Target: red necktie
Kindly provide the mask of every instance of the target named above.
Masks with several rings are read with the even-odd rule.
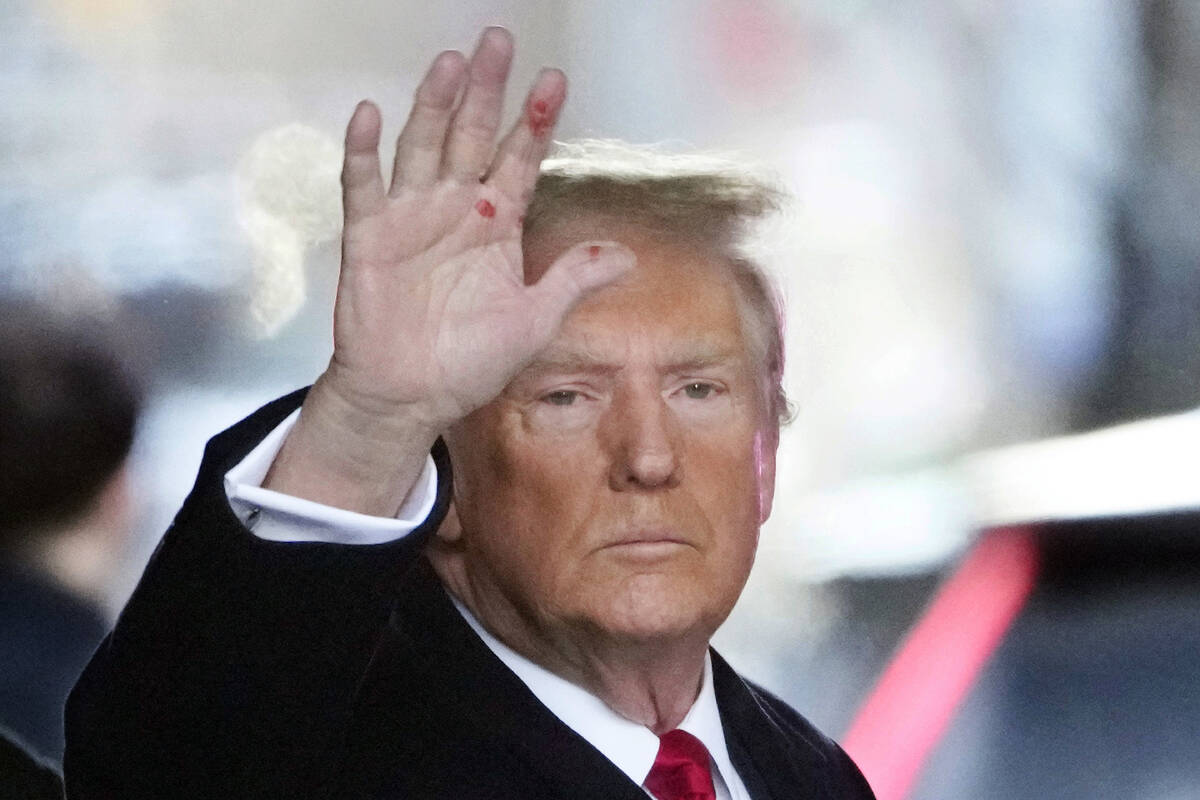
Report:
[[[658,800],[715,800],[715,792],[710,771],[708,751],[700,740],[685,731],[677,729],[660,736],[660,747],[654,763],[643,785]]]

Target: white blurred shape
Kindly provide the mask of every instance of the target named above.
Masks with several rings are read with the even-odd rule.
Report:
[[[285,222],[258,209],[245,212],[243,220],[252,242],[253,256],[251,287],[248,311],[260,335],[271,337],[298,312],[306,298],[307,280],[304,269],[304,243],[297,231]]]
[[[299,311],[305,301],[307,284],[304,268],[305,248],[328,241],[341,233],[340,174],[342,151],[332,138],[310,127],[295,123],[266,131],[256,139],[238,165],[236,177],[239,203],[239,222],[247,234],[254,252],[252,285],[249,312],[260,334],[271,337]]]
[[[329,135],[296,122],[264,132],[257,137],[236,168],[239,197],[246,208],[259,210],[289,224],[306,245],[330,240],[339,233],[341,224],[340,187],[339,180],[342,156],[341,147]]]
[[[1056,438],[982,452],[962,459],[960,471],[973,496],[975,524],[982,526],[1041,520],[1092,518],[1153,513],[1200,508],[1200,410],[1182,414],[1125,424],[1094,432]]]

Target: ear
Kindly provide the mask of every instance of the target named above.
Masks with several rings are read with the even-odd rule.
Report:
[[[759,518],[760,525],[766,522],[772,510],[775,490],[776,456],[779,440],[779,432],[777,428],[758,432],[755,438],[755,463],[757,474]]]

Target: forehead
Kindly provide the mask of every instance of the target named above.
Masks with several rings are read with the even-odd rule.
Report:
[[[526,244],[526,265],[528,280],[537,278],[564,249],[578,242],[592,240],[615,240],[631,248],[637,257],[637,267],[615,283],[589,295],[570,313],[556,342],[579,340],[596,344],[607,338],[627,339],[634,334],[651,336],[674,351],[693,351],[703,356],[718,349],[744,351],[738,289],[726,261],[719,255],[683,241],[625,223],[585,218],[562,224]]]

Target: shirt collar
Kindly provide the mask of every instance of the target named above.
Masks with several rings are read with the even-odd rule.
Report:
[[[620,716],[596,696],[524,657],[489,633],[464,605],[452,598],[462,616],[493,653],[512,671],[554,715],[590,743],[639,786],[643,784],[654,762],[659,746],[658,736],[642,725]],[[710,656],[706,652],[703,679],[699,695],[679,727],[698,738],[709,751],[717,780],[728,781],[727,776],[736,775],[729,758],[714,689]]]

